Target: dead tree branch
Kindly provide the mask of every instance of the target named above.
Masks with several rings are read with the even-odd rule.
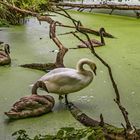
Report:
[[[52,39],[59,49],[59,52],[58,52],[55,64],[57,67],[64,67],[63,60],[64,56],[68,50],[68,49],[63,46],[63,45],[56,36],[55,31],[56,33],[56,24],[58,23],[59,25],[59,22],[55,21],[54,22],[53,21],[51,25],[50,23],[50,38]]]
[[[124,5],[120,4],[121,5],[117,4],[112,5],[114,4],[78,4],[74,3],[76,4],[72,3],[65,3],[59,2],[61,3],[50,3],[50,5],[55,6],[70,7],[84,9],[109,9],[124,10],[140,10],[140,6],[138,5],[132,5],[122,4]]]
[[[80,30],[79,29],[79,22],[78,24],[74,23],[76,29],[78,30],[76,31],[78,31],[86,36],[87,39],[90,44],[90,46],[86,44],[85,45],[91,50],[92,54],[100,60],[102,64],[103,64],[107,67],[109,74],[112,84],[113,87],[116,95],[116,99],[114,99],[123,115],[124,119],[126,123],[126,126],[127,130],[133,130],[133,129],[130,122],[128,117],[128,113],[124,107],[122,105],[120,99],[120,94],[116,83],[113,77],[112,70],[108,63],[99,56],[95,51],[91,41],[90,38],[87,33],[83,32]],[[61,10],[65,11],[65,14],[66,12],[68,16],[69,15],[70,19],[73,20],[73,22],[75,21],[73,19],[64,9]],[[79,40],[83,42],[83,40],[78,37],[78,36],[74,34]]]
[[[84,113],[78,108],[73,104],[71,103],[69,103],[68,108],[69,106],[69,110],[75,119],[82,123],[82,124],[86,126],[90,126],[94,128],[94,127],[100,129],[103,133],[106,139],[109,140],[139,140],[140,136],[139,137],[140,131],[140,129],[137,129],[139,130],[132,132],[134,133],[130,133],[130,131],[126,131],[126,129],[124,128],[118,128],[114,126],[108,124],[104,122],[103,117],[104,116],[100,115],[100,121],[94,120],[96,119],[91,118]]]

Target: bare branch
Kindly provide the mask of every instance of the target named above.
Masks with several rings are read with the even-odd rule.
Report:
[[[87,39],[90,44],[91,45],[87,47],[91,50],[91,51],[93,55],[99,59],[102,63],[103,64],[107,67],[109,73],[110,79],[112,83],[112,85],[114,89],[116,96],[115,102],[116,102],[120,110],[121,111],[125,121],[126,122],[126,126],[127,130],[132,130],[132,127],[130,122],[128,118],[128,112],[126,110],[121,104],[120,98],[120,94],[116,83],[113,77],[112,70],[108,63],[99,56],[95,51],[91,41],[90,38],[87,33],[84,32],[79,29],[79,21],[78,24],[75,23],[72,17],[65,11],[70,18],[72,20],[73,20],[74,24],[76,27],[75,27],[77,30],[78,31],[86,36]],[[79,38],[79,37],[75,35],[79,40],[83,42],[83,40]],[[85,45],[87,45],[86,43]],[[64,12],[64,9],[63,10]]]

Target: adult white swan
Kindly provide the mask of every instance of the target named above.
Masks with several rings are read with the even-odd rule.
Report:
[[[77,64],[76,69],[66,68],[57,68],[53,70],[46,74],[37,81],[34,85],[32,89],[32,94],[37,94],[37,90],[39,87],[42,88],[49,93],[53,93],[57,94],[61,96],[61,95],[65,95],[65,101],[68,105],[67,94],[71,93],[76,92],[84,88],[90,84],[93,79],[93,74],[91,71],[87,70],[83,67],[85,64],[89,66],[90,68],[95,74],[96,76],[96,66],[94,62],[86,58],[84,58],[80,60],[79,61]]]

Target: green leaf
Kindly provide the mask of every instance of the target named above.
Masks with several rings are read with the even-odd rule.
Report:
[[[62,138],[64,135],[64,130],[60,129],[57,133],[57,138]]]
[[[70,132],[75,130],[75,128],[73,127],[62,127],[61,130],[63,130],[67,132]]]

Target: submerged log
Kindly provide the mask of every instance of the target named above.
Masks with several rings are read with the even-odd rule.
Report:
[[[30,96],[23,97],[13,105],[10,111],[4,113],[10,118],[13,119],[19,119],[23,118],[39,116],[43,114],[47,113],[51,111],[55,103],[55,101],[53,97],[49,95],[38,95],[34,94]]]

